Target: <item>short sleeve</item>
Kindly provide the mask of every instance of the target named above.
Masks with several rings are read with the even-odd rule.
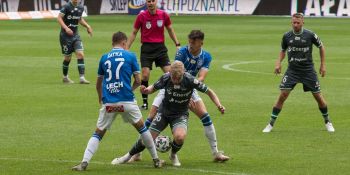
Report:
[[[131,62],[132,66],[132,71],[135,75],[135,73],[140,73],[140,67],[137,61],[136,55],[132,53],[131,52],[132,60],[132,64]]]
[[[60,11],[61,14],[66,15],[67,11],[67,6],[63,6]]]
[[[158,90],[161,89],[165,88],[166,80],[165,82],[167,74],[165,74],[161,76],[158,80],[159,81],[156,81],[153,85],[154,89]]]
[[[171,25],[172,23],[169,15],[165,12],[163,12],[164,14],[165,20],[164,18],[165,22],[164,25],[167,26]]]
[[[315,46],[316,44],[316,48],[317,46],[318,48],[322,46],[323,44],[321,40],[318,36],[317,34],[313,33],[312,34],[312,42]]]
[[[134,23],[134,28],[137,29],[141,28],[142,24],[142,15],[140,14],[139,13]]]
[[[286,51],[287,47],[288,47],[286,34],[284,35],[283,35],[281,43],[281,49],[282,51]]]

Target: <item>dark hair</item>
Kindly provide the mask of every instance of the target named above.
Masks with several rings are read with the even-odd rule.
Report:
[[[193,39],[193,40],[197,39],[204,40],[204,33],[200,30],[192,30],[188,36],[188,39]]]
[[[125,40],[127,40],[127,38],[126,34],[120,31],[119,31],[115,33],[114,33],[112,37],[112,41],[113,45],[116,44],[118,44]]]
[[[299,18],[303,19],[304,17],[303,13],[294,13],[292,16],[292,17]]]

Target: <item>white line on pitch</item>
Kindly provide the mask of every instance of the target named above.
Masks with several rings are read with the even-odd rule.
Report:
[[[216,171],[201,169],[189,168],[185,168],[167,167],[162,168],[165,169],[180,171],[189,171],[202,173],[213,174],[233,175],[248,175],[250,174],[242,173],[226,172],[220,171]],[[76,163],[80,161],[66,160],[62,160],[44,159],[40,159],[24,158],[4,157],[0,157],[0,160],[7,160],[26,161],[34,161],[45,162],[70,163]],[[132,166],[145,167],[149,168],[154,166],[149,165],[131,164],[126,164],[124,165],[119,165],[122,166]],[[110,163],[98,161],[91,161],[90,164],[110,165],[111,165]]]
[[[272,73],[261,72],[255,71],[244,70],[233,68],[235,65],[240,65],[249,64],[262,63],[266,61],[242,61],[242,62],[227,64],[223,65],[222,68],[228,70],[237,72],[250,73],[256,74],[271,75],[275,75]],[[350,78],[342,77],[334,77],[328,76],[326,77],[330,79],[343,80],[350,80]]]

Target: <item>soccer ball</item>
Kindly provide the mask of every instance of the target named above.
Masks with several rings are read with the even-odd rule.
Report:
[[[158,151],[162,153],[164,153],[170,150],[171,146],[170,144],[171,142],[171,138],[168,136],[159,135],[155,140],[155,146],[157,150]]]

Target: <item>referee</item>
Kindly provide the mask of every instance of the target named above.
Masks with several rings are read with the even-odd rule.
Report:
[[[130,48],[135,39],[138,32],[141,28],[141,44],[142,42],[140,59],[142,70],[141,85],[148,87],[148,83],[153,63],[154,61],[156,67],[160,67],[164,73],[169,72],[170,68],[170,61],[168,55],[168,50],[164,43],[165,39],[164,34],[164,27],[168,32],[170,37],[173,41],[176,47],[179,48],[180,44],[177,38],[174,30],[171,25],[172,23],[168,14],[162,10],[157,9],[157,0],[146,0],[147,10],[140,12],[137,17],[134,23],[134,28],[128,40],[127,47]],[[148,110],[148,94],[142,94],[143,102],[141,109]]]

